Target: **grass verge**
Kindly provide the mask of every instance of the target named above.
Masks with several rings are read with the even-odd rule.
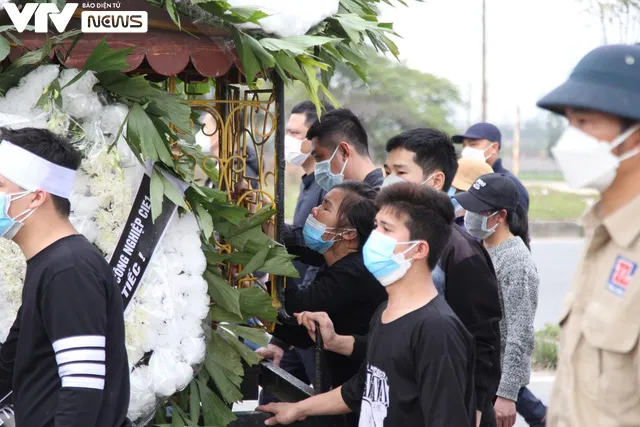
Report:
[[[532,358],[532,364],[535,369],[556,369],[557,367],[560,332],[560,326],[547,324],[544,329],[537,331],[535,335],[535,343]]]
[[[528,189],[530,198],[529,220],[575,220],[581,217],[592,203],[595,201],[594,197],[552,190],[542,187],[532,187]]]

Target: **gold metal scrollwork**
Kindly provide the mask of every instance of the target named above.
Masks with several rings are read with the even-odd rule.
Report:
[[[213,153],[204,160],[203,164],[199,165],[203,170],[217,166],[219,176],[218,189],[225,192],[229,201],[254,212],[267,204],[275,204],[275,193],[277,166],[275,159],[275,135],[277,124],[275,104],[275,95],[273,90],[250,90],[231,85],[227,87],[228,100],[189,100],[192,110],[208,113],[215,124],[215,131],[202,124],[204,134],[218,140],[219,148],[218,154]],[[227,265],[223,270],[230,284],[241,288],[259,285],[264,289],[264,285],[258,283],[255,277],[249,276],[237,281],[234,276],[243,266]],[[215,242],[219,253],[228,255],[232,250],[230,245],[214,236]],[[272,294],[275,302],[275,290]]]

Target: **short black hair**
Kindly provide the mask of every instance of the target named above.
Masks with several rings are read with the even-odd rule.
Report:
[[[312,101],[308,100],[299,103],[295,105],[291,111],[291,114],[305,114],[305,126],[310,127],[318,120],[317,109],[315,104]],[[323,115],[329,112],[334,110],[333,105],[325,101],[321,101],[323,111],[324,111]]]
[[[18,129],[14,130],[2,127],[0,130],[0,140],[5,140],[34,154],[50,162],[63,167],[74,170],[78,170],[82,160],[82,154],[64,137],[57,135],[46,129],[28,128]],[[55,208],[61,216],[69,216],[71,208],[69,199],[51,194]]]
[[[351,110],[345,108],[335,109],[323,115],[321,120],[315,122],[309,129],[306,137],[310,140],[317,137],[319,145],[328,146],[335,149],[341,141],[345,141],[355,149],[360,155],[368,155],[368,139],[367,134],[361,122],[358,118]]]
[[[358,248],[360,251],[374,228],[375,216],[377,212],[374,200],[377,194],[373,187],[365,183],[357,181],[345,181],[332,188],[343,190],[345,194],[341,204],[338,210],[338,227],[343,228],[355,228],[358,240]]]
[[[425,240],[429,246],[429,253],[427,259],[427,263],[431,271],[435,267],[449,241],[452,231],[454,216],[454,208],[449,198],[445,193],[437,191],[431,187],[408,182],[394,184],[382,189],[376,199],[377,209],[389,208],[400,216],[406,216],[405,224],[409,231],[411,240]]]
[[[430,174],[437,170],[442,171],[445,177],[443,191],[448,191],[456,174],[458,166],[457,158],[454,146],[449,136],[443,131],[433,128],[416,128],[404,132],[389,139],[386,145],[386,150],[388,153],[397,148],[403,148],[416,154],[414,162],[421,167],[425,178]]]

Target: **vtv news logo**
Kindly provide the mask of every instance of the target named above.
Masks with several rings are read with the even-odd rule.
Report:
[[[5,3],[4,7],[16,29],[20,33],[24,32],[30,21],[35,16],[34,25],[36,33],[48,33],[48,20],[50,19],[56,29],[60,33],[64,32],[79,5],[75,3],[66,3],[61,12],[54,3],[26,3],[21,11],[15,3]],[[93,11],[83,10],[81,14],[81,31],[85,33],[146,33],[148,29],[148,17],[146,11]]]

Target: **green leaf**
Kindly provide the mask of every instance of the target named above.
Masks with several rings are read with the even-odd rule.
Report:
[[[218,305],[214,304],[210,310],[211,317],[213,321],[220,322],[226,322],[241,323],[245,321],[244,317],[232,313]],[[241,291],[242,289],[238,290]]]
[[[226,204],[213,204],[214,208],[214,211],[209,210],[209,212],[215,213],[215,215],[219,217],[224,219],[232,224],[238,224],[246,218],[247,211],[245,208],[238,206]]]
[[[9,55],[10,51],[10,47],[9,43],[7,39],[1,36],[0,37],[0,61],[2,61]]]
[[[218,391],[223,399],[229,404],[242,399],[242,394],[239,389],[242,382],[243,369],[237,349],[218,332],[212,335],[212,340],[208,348],[207,356],[204,363],[205,367],[215,384]],[[247,346],[246,349],[251,351]]]
[[[243,270],[239,273],[237,278],[239,279],[247,275],[252,273],[262,266],[265,262],[267,255],[269,254],[270,248],[269,246],[265,246],[256,253],[252,258],[249,263],[244,266]]]
[[[119,50],[111,49],[106,42],[106,38],[103,38],[89,56],[86,61],[81,72],[77,75],[62,88],[70,86],[79,80],[89,70],[96,72],[117,71],[128,68],[127,57],[133,52],[133,48],[127,48]]]
[[[233,39],[244,69],[244,73],[247,81],[251,85],[254,81],[256,76],[260,69],[260,65],[250,46],[245,43],[244,34],[232,26],[231,30]]]
[[[259,288],[257,287],[239,289],[240,295],[240,304],[241,310],[245,319],[255,316],[261,319],[274,322],[277,321],[277,310],[273,306],[271,296]],[[241,323],[236,321],[233,323]]]
[[[296,56],[305,54],[308,49],[312,47],[319,46],[330,43],[339,43],[342,39],[331,37],[315,36],[304,35],[281,38],[262,38],[259,43],[266,49],[273,51],[286,51]]]
[[[247,44],[248,47],[250,47],[262,66],[261,68],[266,69],[272,68],[275,63],[273,55],[269,52],[254,38],[249,35],[243,35],[243,42]]]
[[[319,87],[327,99],[331,102],[334,107],[338,108],[340,107],[340,103],[333,95],[327,87],[321,83],[319,83]]]
[[[206,426],[226,426],[237,419],[233,413],[216,394],[211,391],[205,383],[199,380],[196,380],[200,393],[202,404],[204,422]]]
[[[229,283],[220,277],[219,277],[207,270],[204,274],[204,278],[208,282],[210,295],[217,305],[219,305],[230,312],[241,317],[240,304],[239,300],[240,296],[237,290],[233,289]]]
[[[291,277],[299,277],[298,273],[291,261],[296,258],[295,256],[289,255],[284,247],[276,247],[270,250],[268,259],[265,262],[259,269],[259,271],[263,271],[275,275]]]
[[[174,409],[172,413],[172,422],[171,426],[174,427],[184,427],[185,423],[181,416],[180,416],[179,412]]]
[[[301,71],[300,66],[294,58],[283,52],[274,52],[274,57],[278,65],[282,67],[284,71],[285,71],[299,81],[306,82],[306,75]]]
[[[228,330],[237,336],[255,343],[261,346],[266,346],[268,342],[268,338],[264,330],[260,328],[256,328],[245,326],[237,325],[225,324],[219,326],[227,330]]]
[[[177,10],[175,5],[174,0],[166,0],[166,8],[169,15],[174,23],[181,29],[181,27],[180,16]]]
[[[160,173],[160,177],[163,182],[164,193],[167,198],[173,202],[176,206],[180,206],[186,210],[190,210],[185,202],[183,193],[179,190],[176,187],[164,174]]]
[[[250,365],[254,365],[260,362],[262,359],[258,354],[253,351],[237,338],[239,337],[233,333],[227,328],[232,325],[227,324],[223,325],[222,324],[218,326],[219,333],[224,336],[227,341],[241,356],[246,363]],[[265,345],[267,341],[263,330],[262,333],[263,337],[258,339],[257,345],[262,341]]]
[[[150,184],[151,209],[152,213],[152,219],[154,222],[161,215],[162,211],[162,205],[164,194],[164,186],[162,180],[159,175],[159,172],[154,168],[151,175]]]
[[[156,161],[161,160],[167,165],[172,166],[172,159],[167,142],[160,134],[156,125],[139,104],[133,104],[129,112],[129,119],[127,123],[127,141],[132,144],[141,148],[141,152],[144,157]]]
[[[190,384],[190,415],[191,421],[197,425],[199,421],[201,409],[200,404],[200,395],[198,387],[196,381],[192,381]]]
[[[197,203],[195,206],[197,214],[199,221],[200,227],[206,239],[210,239],[213,234],[214,229],[212,217],[200,203]]]

